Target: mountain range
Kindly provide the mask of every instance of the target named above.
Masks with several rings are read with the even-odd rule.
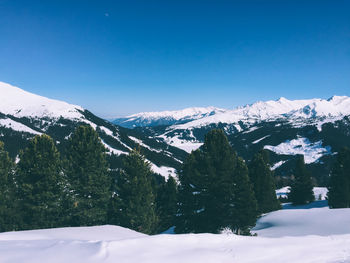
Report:
[[[181,149],[189,153],[202,145],[205,135],[210,129],[217,128],[224,129],[232,146],[245,160],[250,160],[255,152],[263,148],[270,152],[271,160],[271,167],[283,185],[293,172],[295,156],[299,154],[304,155],[305,162],[319,185],[326,184],[331,167],[334,160],[334,156],[341,147],[350,145],[350,98],[346,96],[334,96],[328,99],[289,100],[284,97],[274,101],[259,102],[233,109],[224,109],[212,107],[204,108],[188,108],[181,111],[145,112],[113,120],[116,124],[127,127],[131,127],[149,136],[162,139],[170,145]]]
[[[138,146],[149,161],[154,172],[166,177],[175,175],[175,170],[180,168],[188,153],[198,148],[202,145],[205,135],[210,129],[219,128],[225,131],[231,144],[237,153],[247,161],[251,159],[254,153],[261,149],[270,151],[271,167],[274,171],[279,187],[287,184],[293,170],[296,155],[302,154],[316,184],[321,185],[327,184],[328,176],[336,153],[341,147],[346,146],[350,147],[350,98],[346,96],[334,96],[328,99],[289,100],[283,97],[275,101],[258,102],[233,109],[225,109],[213,107],[198,107],[175,111],[149,112],[140,113],[116,119],[111,122],[98,117],[83,107],[33,94],[8,84],[0,82],[0,140],[5,141],[5,146],[13,158],[17,157],[19,150],[25,147],[29,139],[38,134],[46,133],[55,139],[59,148],[63,148],[69,137],[77,126],[83,124],[90,124],[98,133],[109,154],[109,159],[112,169],[120,167],[120,157]]]

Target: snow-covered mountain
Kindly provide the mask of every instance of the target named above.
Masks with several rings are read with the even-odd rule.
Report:
[[[210,116],[219,113],[226,111],[223,109],[212,107],[193,107],[191,108],[187,108],[182,110],[172,111],[150,112],[144,112],[131,115],[124,118],[120,118],[113,120],[113,123],[129,128],[140,127],[166,125],[180,124]]]
[[[239,129],[239,122],[249,125],[263,121],[269,121],[281,119],[289,120],[291,122],[297,121],[294,125],[304,125],[305,120],[318,119],[317,125],[336,120],[345,116],[350,115],[350,98],[346,96],[334,96],[329,99],[289,100],[283,97],[275,101],[274,100],[263,102],[261,101],[231,110],[212,107],[204,108],[189,108],[177,111],[145,112],[128,116],[124,118],[116,119],[114,123],[127,127],[138,127],[164,125],[177,125],[173,128],[182,129],[187,129],[220,123],[233,124],[238,124],[237,129]]]
[[[18,151],[26,146],[29,139],[36,135],[44,133],[48,134],[58,143],[58,147],[63,147],[67,139],[77,126],[83,124],[89,124],[98,132],[103,144],[109,152],[112,169],[121,162],[118,159],[120,155],[125,154],[139,145],[146,157],[151,163],[154,172],[159,173],[166,177],[175,173],[186,153],[176,148],[170,146],[160,139],[150,138],[141,133],[115,125],[96,116],[80,106],[74,105],[33,94],[8,84],[0,82],[0,140],[5,141],[5,147],[14,158],[18,153]]]
[[[141,131],[149,136],[153,136],[162,139],[170,145],[183,150],[189,153],[202,145],[205,135],[210,129],[217,128],[225,129],[231,144],[240,155],[249,160],[257,150],[264,148],[271,152],[272,167],[278,176],[283,177],[291,174],[293,166],[293,161],[298,154],[304,155],[305,161],[310,167],[315,177],[321,177],[319,181],[325,183],[331,165],[334,159],[334,154],[343,146],[350,146],[350,98],[346,96],[334,96],[329,99],[289,100],[285,98],[281,98],[275,101],[258,102],[231,110],[227,109],[214,110],[210,114],[198,115],[194,118],[182,119],[177,123],[173,123],[166,126],[156,126],[157,121],[170,116],[178,116],[173,112],[145,113],[132,115],[136,116],[143,116],[148,120],[152,119],[152,123],[147,127],[136,127],[135,130]],[[146,125],[146,121],[141,125],[134,121],[134,117],[125,119],[134,126],[142,126]]]
[[[82,107],[64,102],[47,98],[39,95],[33,94],[19,88],[3,82],[0,82],[0,113],[11,115],[18,118],[24,117],[37,118],[48,118],[57,119],[61,118],[78,119],[84,119],[82,112],[84,110]]]

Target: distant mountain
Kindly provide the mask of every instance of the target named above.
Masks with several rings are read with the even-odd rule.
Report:
[[[8,84],[0,82],[0,140],[5,142],[5,147],[10,153],[12,157],[16,157],[20,149],[23,149],[27,144],[29,139],[36,135],[44,133],[49,135],[56,141],[59,148],[64,148],[66,142],[69,137],[77,126],[83,124],[91,125],[98,133],[102,141],[109,153],[109,159],[112,169],[119,167],[120,163],[119,157],[123,154],[127,154],[132,149],[139,147],[146,157],[151,163],[153,171],[166,177],[170,175],[175,176],[175,169],[179,168],[182,161],[187,155],[183,150],[170,146],[160,139],[154,138],[150,138],[142,133],[115,125],[96,116],[87,110],[79,106],[56,100],[51,99],[33,94]]]
[[[346,96],[334,96],[329,99],[291,100],[281,98],[275,101],[258,102],[231,110],[220,109],[205,115],[198,115],[194,118],[185,120],[178,119],[183,123],[175,123],[163,126],[153,125],[166,116],[172,116],[169,112],[136,114],[132,116],[146,116],[145,119],[152,119],[152,125],[145,127],[146,121],[142,125],[138,125],[133,118],[127,118],[129,123],[133,122],[134,126],[142,126],[134,129],[147,135],[162,139],[170,145],[189,152],[201,146],[205,135],[210,129],[217,128],[225,129],[231,144],[238,153],[248,161],[257,150],[264,148],[271,152],[271,167],[275,172],[276,176],[282,180],[287,179],[291,175],[295,157],[298,153],[304,155],[305,160],[313,174],[320,184],[325,184],[336,152],[343,146],[350,146],[350,98]]]
[[[112,122],[116,124],[127,128],[142,127],[149,127],[165,125],[181,124],[213,115],[225,111],[225,110],[213,107],[194,107],[188,108],[182,110],[174,111],[148,112],[144,112],[136,114],[131,115],[123,118],[118,118],[112,121]]]

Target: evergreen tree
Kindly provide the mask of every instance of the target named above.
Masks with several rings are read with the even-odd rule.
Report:
[[[202,224],[200,211],[202,211],[204,204],[203,200],[200,194],[205,188],[205,183],[202,179],[201,162],[202,164],[202,153],[198,148],[190,154],[183,164],[182,170],[180,171],[179,176],[180,183],[178,193],[178,201],[177,216],[175,220],[176,227],[175,230],[177,233],[181,233],[200,232],[202,228],[201,225]]]
[[[222,130],[212,130],[206,135],[204,143],[200,149],[193,151],[185,162],[181,171],[180,176],[178,216],[176,222],[176,232],[180,233],[195,232],[197,233],[202,232],[219,233],[223,228],[229,228],[237,232],[248,229],[249,225],[254,224],[256,218],[254,196],[252,192],[248,177],[244,172],[243,161],[237,158],[231,147],[225,134]],[[248,198],[247,203],[253,207],[244,207],[243,197]],[[252,218],[247,218],[252,214]],[[239,166],[236,162],[240,162]]]
[[[69,140],[67,152],[66,171],[70,186],[73,195],[71,205],[67,210],[70,218],[68,224],[75,226],[88,226],[105,224],[107,220],[107,207],[111,194],[110,190],[111,184],[111,180],[108,175],[108,165],[106,159],[106,150],[97,133],[91,126],[83,125],[77,128]]]
[[[273,174],[268,164],[268,155],[266,151],[262,150],[255,154],[252,160],[249,165],[249,176],[252,183],[254,191],[258,206],[258,213],[265,213],[279,209],[280,205],[277,199],[275,191],[275,186]]]
[[[313,187],[310,175],[307,170],[304,161],[304,157],[302,156],[298,156],[296,162],[296,164],[294,172],[294,180],[291,185],[290,193],[288,194],[288,198],[293,204],[294,205],[300,205],[308,203],[314,201]]]
[[[342,148],[337,155],[337,159],[331,171],[330,183],[328,195],[328,202],[330,208],[350,208],[350,150],[347,148]]]
[[[124,157],[121,173],[117,180],[117,186],[116,193],[113,198],[113,212],[110,219],[111,223],[123,226],[143,233],[150,234],[154,233],[156,229],[157,221],[155,202],[155,196],[153,192],[150,164],[137,150],[133,150],[129,155]]]
[[[60,219],[62,214],[62,203],[66,181],[62,173],[61,166],[60,155],[56,148],[53,139],[46,135],[35,136],[30,142],[28,147],[20,153],[20,160],[17,167],[17,178],[19,208],[18,212],[21,218],[20,227],[22,229],[49,228],[56,227],[61,225]]]
[[[174,178],[170,176],[165,184],[163,184],[159,187],[157,197],[157,213],[159,220],[158,228],[158,232],[164,231],[175,225],[175,218],[177,207],[177,186],[176,182]]]
[[[13,161],[9,158],[8,152],[5,151],[3,142],[0,141],[0,232],[14,230],[16,229],[15,220],[14,222],[15,212],[14,208],[15,200],[15,187],[13,179],[13,173],[14,165]]]
[[[237,158],[237,164],[235,170],[235,199],[234,203],[236,211],[235,220],[235,227],[234,227],[236,234],[248,234],[250,233],[249,229],[255,225],[257,217],[257,202],[255,198],[254,192],[249,177],[248,169],[245,163],[242,158]]]

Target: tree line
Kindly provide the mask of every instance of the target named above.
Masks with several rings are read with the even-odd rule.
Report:
[[[0,231],[5,231],[72,226],[89,226],[107,224],[118,225],[149,234],[162,232],[174,225],[176,233],[199,233],[204,232],[217,233],[227,228],[238,234],[249,234],[259,215],[279,209],[281,203],[276,199],[274,177],[269,165],[269,158],[267,152],[263,150],[256,153],[250,162],[243,161],[231,147],[223,130],[212,130],[206,136],[202,146],[190,154],[178,172],[178,182],[171,176],[167,181],[154,175],[151,170],[150,164],[137,149],[122,157],[121,167],[117,169],[109,169],[106,150],[94,128],[80,125],[70,137],[64,150],[58,151],[53,140],[47,135],[35,136],[26,148],[20,152],[17,164],[12,160],[4,149],[4,145],[0,141]],[[311,202],[313,198],[311,181],[305,168],[303,158],[299,158],[294,174],[295,178],[290,195],[292,201],[296,204]],[[350,169],[342,163],[349,163],[345,153],[340,155],[339,167],[335,169],[333,178],[342,178]],[[338,186],[349,185],[349,179],[346,184],[332,183],[330,190],[330,203],[332,194]]]
[[[30,142],[27,148],[21,151],[17,163],[12,160],[4,149],[4,144],[0,141],[0,231],[7,231],[71,226],[89,226],[107,224],[115,224],[131,228],[149,234],[165,230],[169,223],[168,215],[174,212],[168,212],[169,206],[175,206],[176,182],[172,177],[167,181],[156,181],[153,176],[149,164],[136,149],[123,159],[122,169],[112,172],[108,165],[106,150],[94,129],[89,126],[80,126],[74,131],[62,153],[58,151],[52,138],[47,135],[35,136]]]

